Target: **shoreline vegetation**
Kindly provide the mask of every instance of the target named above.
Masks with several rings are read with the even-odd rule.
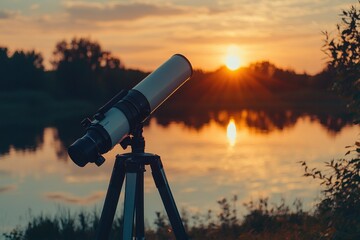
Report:
[[[327,239],[320,237],[329,235],[335,229],[328,229],[322,215],[317,212],[312,213],[304,212],[302,208],[302,202],[297,199],[290,205],[283,199],[277,204],[271,203],[268,198],[261,198],[256,201],[251,201],[242,205],[247,209],[247,213],[240,217],[236,207],[237,203],[237,196],[235,195],[229,200],[225,198],[218,200],[219,211],[217,213],[211,210],[204,213],[198,213],[190,214],[186,209],[182,209],[181,214],[183,223],[189,238],[194,240],[199,239],[246,239],[250,240],[265,239],[296,239],[300,240],[317,239]],[[99,223],[100,216],[96,211],[92,212],[84,212],[74,213],[64,210],[54,216],[40,215],[31,218],[26,226],[19,226],[8,232],[2,235],[8,240],[38,240],[47,239],[68,240],[95,239],[96,233],[96,229]],[[162,212],[155,212],[156,217],[153,223],[153,227],[146,226],[145,235],[148,240],[156,240],[175,239],[166,214]],[[121,239],[122,233],[122,216],[115,216],[109,239]]]

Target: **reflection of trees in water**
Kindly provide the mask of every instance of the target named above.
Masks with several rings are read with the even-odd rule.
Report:
[[[234,119],[237,126],[247,128],[253,131],[266,134],[276,130],[282,130],[294,126],[299,119],[308,117],[313,122],[318,122],[330,133],[335,134],[341,131],[343,127],[351,123],[351,116],[333,109],[324,109],[320,112],[308,110],[306,111],[298,109],[287,110],[261,109],[253,109],[245,108],[241,110],[227,111],[222,110],[214,111],[207,111],[183,109],[178,111],[169,112],[160,110],[155,114],[158,124],[166,126],[173,122],[181,123],[190,128],[200,129],[211,121],[214,121],[224,127],[226,127],[232,117]]]
[[[54,139],[53,146],[59,160],[67,160],[67,147],[78,137],[85,132],[81,128],[79,118],[68,120],[64,119],[51,123],[40,125],[42,124],[13,124],[9,123],[1,125],[0,129],[1,133],[0,144],[0,156],[9,153],[11,149],[19,151],[26,151],[35,152],[44,145],[45,135],[46,133],[45,128],[54,128],[54,131],[49,132]]]
[[[214,121],[225,128],[232,117],[239,128],[247,128],[254,132],[267,134],[277,130],[283,130],[294,126],[298,120],[307,117],[313,122],[318,122],[332,134],[337,134],[345,126],[351,123],[351,116],[342,113],[335,109],[318,108],[308,109],[294,109],[288,110],[284,109],[248,108],[230,111],[220,110],[212,111],[201,108],[194,107],[170,109],[165,107],[157,110],[154,116],[157,120],[157,123],[163,126],[167,126],[172,122],[183,124],[189,128],[200,129],[207,124]],[[40,125],[3,125],[0,129],[2,136],[0,140],[0,156],[9,153],[10,149],[20,150],[35,151],[44,144],[44,129],[51,126],[57,130],[53,132],[54,142],[54,147],[57,155],[60,160],[67,160],[67,147],[84,134],[85,132],[80,125],[80,117],[70,119],[62,119],[42,126]]]
[[[59,159],[66,160],[68,157],[67,151],[67,147],[71,145],[76,139],[82,136],[85,132],[85,131],[80,124],[80,120],[81,119],[78,118],[74,119],[64,119],[60,121],[56,121],[54,125],[54,126],[57,130],[56,140],[60,143],[56,153]]]
[[[311,121],[318,122],[331,133],[335,134],[351,121],[350,116],[345,114],[346,107],[343,101],[338,97],[326,90],[331,75],[324,73],[312,77],[278,69],[268,63],[264,62],[234,73],[223,69],[209,73],[195,71],[191,81],[187,83],[161,106],[155,113],[158,123],[165,126],[172,122],[182,123],[191,128],[199,129],[212,120],[225,127],[232,116],[239,125],[265,134],[275,130],[280,130],[294,126],[300,118],[309,117]]]
[[[37,125],[27,125],[9,124],[7,125],[1,125],[0,128],[1,135],[0,142],[0,155],[3,155],[9,153],[11,148],[18,150],[36,151],[40,147],[41,147],[44,141],[44,127]]]

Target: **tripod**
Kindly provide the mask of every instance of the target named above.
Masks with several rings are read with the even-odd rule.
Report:
[[[120,144],[124,149],[130,145],[132,149],[132,153],[117,155],[105,200],[97,232],[96,240],[102,240],[109,239],[110,232],[123,183],[126,175],[123,223],[123,240],[129,240],[134,239],[139,240],[145,239],[144,220],[144,179],[145,165],[150,165],[152,172],[153,179],[161,197],[175,236],[177,240],[186,240],[188,239],[168,183],[165,175],[160,156],[148,153],[144,153],[145,141],[142,135],[143,128],[143,124],[138,124],[135,128],[133,137],[124,139]]]

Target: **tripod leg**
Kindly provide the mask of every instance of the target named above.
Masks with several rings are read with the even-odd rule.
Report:
[[[114,166],[109,185],[104,204],[98,228],[97,229],[97,233],[96,240],[102,240],[109,239],[109,236],[119,198],[124,179],[125,176],[124,159],[118,158],[117,156]]]
[[[160,158],[158,158],[150,164],[152,171],[153,178],[157,187],[161,197],[168,216],[175,235],[177,240],[187,240],[188,238],[177,208],[168,183],[165,174]]]
[[[126,175],[125,199],[124,202],[124,213],[123,218],[124,216],[123,229],[123,240],[131,240],[133,235],[134,218],[135,204],[136,200],[137,172],[127,172]]]
[[[144,240],[145,238],[144,216],[144,175],[145,167],[143,166],[139,171],[137,177],[136,198],[136,222],[135,220],[136,225],[135,240]]]

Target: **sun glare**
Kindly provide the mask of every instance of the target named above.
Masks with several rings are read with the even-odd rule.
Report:
[[[240,58],[238,56],[234,55],[228,55],[226,58],[226,64],[227,68],[229,68],[231,70],[235,70],[239,68],[240,66]]]
[[[230,146],[234,146],[236,141],[237,133],[236,127],[234,119],[230,119],[230,120],[227,127],[227,136]]]
[[[241,65],[242,61],[241,63],[240,52],[239,47],[238,47],[235,45],[231,45],[227,48],[227,52],[225,58],[225,64],[227,68],[233,71],[238,69]]]

